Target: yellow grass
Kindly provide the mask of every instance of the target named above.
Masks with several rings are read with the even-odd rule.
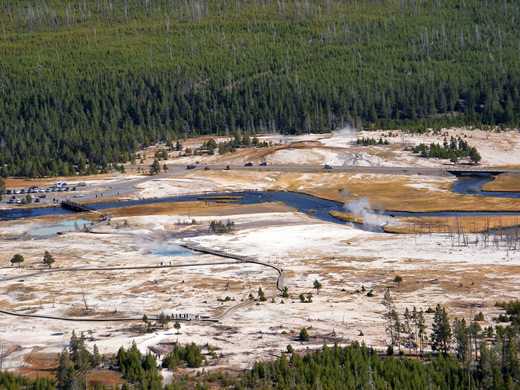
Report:
[[[317,186],[310,186],[302,191],[315,196],[341,202],[366,197],[372,202],[375,208],[381,207],[386,210],[414,212],[459,211],[520,211],[520,199],[510,199],[463,195],[454,193],[448,190],[452,183],[439,184],[439,191],[433,191],[423,188],[410,187],[410,184],[418,184],[413,179],[404,176],[384,175],[374,176],[364,179],[342,177],[337,174],[330,174],[328,178],[329,185]],[[298,182],[295,186],[290,184],[289,189],[297,190],[296,185],[302,184]],[[348,190],[348,196],[342,195],[342,190]],[[424,178],[427,183],[428,178]]]
[[[395,223],[390,225],[383,226],[384,231],[390,233],[408,234],[415,233],[421,234],[430,233],[443,233],[456,232],[475,233],[484,232],[490,230],[503,229],[520,226],[520,216],[514,215],[497,216],[473,216],[451,217],[423,217],[419,218],[413,217],[400,217],[394,218]],[[342,221],[358,223],[363,223],[363,218],[352,215],[354,214],[335,211],[331,211],[330,215]]]
[[[145,215],[183,215],[188,217],[201,216],[222,216],[242,214],[267,213],[278,212],[292,212],[293,209],[282,204],[276,203],[255,204],[247,205],[240,205],[225,203],[217,203],[198,201],[192,202],[164,203],[147,205],[131,206],[104,210],[113,217],[125,217]]]
[[[215,176],[215,171],[199,171],[190,173],[188,177],[195,177],[216,182],[230,183],[236,186],[240,185],[249,186],[256,181],[263,183],[269,180],[268,190],[285,190],[305,193],[322,198],[332,200],[343,203],[347,201],[364,197],[368,198],[375,208],[382,208],[386,210],[414,212],[455,211],[520,211],[520,199],[502,198],[497,198],[474,195],[463,195],[451,192],[450,188],[455,179],[450,176],[446,178],[453,180],[445,181],[446,177],[396,175],[384,174],[366,174],[360,175],[352,173],[326,172],[313,173],[289,172],[227,171],[221,176]],[[423,188],[418,188],[418,184],[429,185],[433,189]],[[343,195],[343,190],[349,191],[347,196]]]
[[[397,218],[400,222],[405,223],[395,226],[384,226],[385,232],[400,233],[446,233],[459,231],[469,233],[478,233],[490,230],[503,229],[520,226],[520,216],[507,215],[505,216],[478,216],[472,217],[468,216],[458,217],[425,217],[421,218],[405,217]]]
[[[520,176],[516,175],[497,175],[493,181],[485,184],[482,188],[485,191],[494,191],[515,192],[520,192]]]

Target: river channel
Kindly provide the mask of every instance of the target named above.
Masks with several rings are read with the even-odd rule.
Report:
[[[310,195],[292,192],[280,191],[249,191],[247,192],[237,192],[225,194],[209,194],[189,195],[161,198],[90,204],[96,210],[101,211],[106,209],[142,205],[165,203],[197,201],[202,196],[206,197],[217,196],[236,196],[235,204],[254,204],[272,202],[281,202],[317,219],[335,223],[346,224],[330,215],[328,211],[343,211],[343,203],[318,198]],[[520,198],[520,192],[488,192],[482,191],[482,185],[494,179],[490,177],[474,176],[458,178],[452,187],[452,191],[463,194],[513,198]],[[73,212],[60,207],[48,207],[46,208],[32,208],[0,210],[0,220],[14,220],[47,215],[65,215]],[[520,215],[520,212],[448,212],[414,213],[390,211],[373,211],[380,215],[427,217],[472,216],[493,215]],[[383,231],[379,228],[357,225],[357,227],[375,231]],[[207,199],[208,202],[215,201]]]

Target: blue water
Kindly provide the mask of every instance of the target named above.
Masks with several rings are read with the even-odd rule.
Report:
[[[299,193],[279,191],[259,191],[257,192],[238,192],[225,195],[238,196],[244,197],[236,200],[235,204],[254,204],[270,202],[281,202],[303,213],[323,221],[345,224],[330,215],[328,211],[342,211],[343,203],[317,198],[313,196]],[[492,177],[460,177],[451,189],[455,192],[465,194],[476,194],[486,196],[514,198],[520,198],[520,193],[500,192],[485,192],[481,190],[482,185],[492,180]],[[96,210],[102,210],[130,206],[163,203],[198,201],[201,194],[195,195],[178,196],[165,198],[99,203],[90,205]],[[71,211],[61,208],[35,208],[29,209],[0,210],[0,220],[9,220],[27,218],[46,215],[53,215],[70,214]],[[446,212],[424,213],[411,213],[387,211],[378,214],[398,216],[437,217],[464,216],[497,215],[520,215],[520,212]],[[208,196],[223,194],[204,194]],[[309,210],[316,210],[311,214]]]
[[[36,237],[49,236],[61,232],[72,231],[76,230],[76,225],[81,229],[86,225],[90,225],[92,221],[84,220],[76,220],[74,221],[65,221],[57,224],[47,225],[31,230],[27,236],[28,237]]]
[[[181,248],[177,249],[158,249],[152,252],[153,255],[160,255],[179,256],[190,256],[194,255],[194,253],[188,250]]]
[[[278,191],[253,191],[251,192],[239,192],[223,194],[227,196],[238,196],[243,198],[237,199],[232,203],[244,205],[274,202],[281,202],[296,209],[301,212],[316,218],[320,220],[342,224],[347,224],[331,216],[328,212],[333,210],[342,211],[343,204],[338,202],[318,198],[310,195],[292,192]],[[97,210],[130,206],[151,204],[179,202],[198,201],[201,194],[194,195],[180,196],[156,199],[149,199],[117,202],[99,203],[91,206]],[[377,231],[382,231],[379,227],[364,227],[367,229]],[[205,194],[205,196],[222,196],[222,193],[213,193],[211,194]],[[315,212],[309,214],[309,210],[314,210]],[[209,202],[215,202],[215,200],[206,200]],[[362,225],[355,224],[360,229]]]
[[[482,186],[487,183],[493,181],[493,178],[488,175],[483,175],[481,176],[476,176],[460,177],[451,188],[454,192],[462,194],[474,195],[478,195],[490,197],[513,198],[520,198],[520,192],[491,192],[482,190]]]
[[[254,204],[272,202],[281,202],[301,212],[323,221],[338,223],[343,223],[330,215],[328,211],[343,211],[343,203],[333,201],[319,198],[309,195],[300,193],[280,191],[259,191],[257,192],[239,192],[226,194],[232,196],[242,196],[242,199],[238,199],[233,203],[240,204]],[[100,210],[112,208],[147,204],[177,202],[196,201],[200,195],[185,196],[131,201],[125,202],[114,202],[92,205],[95,209]],[[400,216],[433,217],[466,216],[493,215],[520,215],[520,212],[446,212],[416,213],[385,211],[383,212],[376,212],[376,214]],[[471,182],[465,178],[461,178],[466,186],[470,186]],[[210,194],[207,196],[216,195],[223,195],[221,194]],[[315,210],[312,214],[308,210]],[[482,179],[477,179],[479,183]],[[481,194],[488,194],[484,192]]]
[[[12,220],[43,216],[50,215],[58,215],[73,214],[74,212],[70,210],[64,209],[58,206],[59,207],[52,207],[30,208],[26,208],[6,209],[0,210],[0,220]]]

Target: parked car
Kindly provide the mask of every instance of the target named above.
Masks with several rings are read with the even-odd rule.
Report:
[[[44,199],[44,198],[48,197],[44,194],[42,194],[38,197]]]
[[[85,196],[82,194],[78,194],[80,193],[76,194],[75,193],[74,198],[81,198]]]
[[[37,198],[33,201],[36,203],[40,203],[40,200],[41,199]]]
[[[258,165],[263,166],[267,166],[267,163],[266,162],[262,162]]]
[[[325,164],[324,167],[324,169],[333,169],[333,167],[327,164]]]
[[[12,191],[8,189],[7,191],[6,189],[6,194],[8,194],[8,195],[12,193]]]
[[[188,165],[186,169],[189,170],[197,168],[196,167],[196,165]]]
[[[249,162],[244,165],[246,166],[253,166],[253,163],[251,162]]]

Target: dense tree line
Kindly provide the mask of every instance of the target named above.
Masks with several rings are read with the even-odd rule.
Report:
[[[0,374],[0,389],[11,390],[20,390],[20,385],[27,390],[55,390],[56,386],[55,382],[51,379],[44,377],[39,377],[33,380],[25,376],[20,377],[19,375],[15,375],[7,371],[2,371]]]
[[[222,141],[217,143],[212,137],[208,141],[204,142],[200,149],[202,151],[206,151],[210,155],[214,155],[216,149],[218,149],[218,153],[222,155],[229,152],[233,152],[242,147],[266,147],[271,144],[266,141],[262,142],[256,137],[251,138],[247,133],[242,136],[235,134],[234,139],[227,141]]]
[[[194,368],[198,368],[203,364],[204,358],[200,349],[193,343],[188,344],[184,347],[178,344],[176,344],[170,353],[166,355],[162,362],[162,367],[167,369],[173,371],[178,367],[185,363],[187,367]]]
[[[65,348],[58,357],[56,380],[56,386],[59,390],[78,388],[76,389],[86,388],[87,375],[90,370],[97,367],[101,364],[101,357],[96,346],[94,346],[93,353],[89,352],[86,346],[86,339],[82,332],[78,338],[73,330],[69,348]]]
[[[477,163],[482,159],[476,147],[471,147],[466,141],[459,137],[456,139],[452,136],[449,143],[445,139],[442,146],[436,143],[431,143],[429,146],[422,143],[412,148],[413,153],[419,153],[421,157],[431,157],[443,159],[449,159],[453,162],[457,162],[460,157],[469,157],[472,162]]]
[[[218,234],[222,234],[231,232],[235,229],[235,225],[234,222],[229,220],[225,223],[221,221],[215,221],[215,220],[210,222],[209,229],[209,233]]]
[[[505,321],[503,322],[509,322],[509,321],[514,325],[518,327],[520,327],[520,300],[515,300],[517,301],[511,301],[507,303],[505,302],[500,302],[495,305],[506,310]],[[501,317],[498,318],[501,319]]]
[[[368,137],[361,137],[363,138],[359,138],[356,140],[356,144],[359,145],[367,146],[379,144],[377,145],[388,145],[389,143],[387,139],[383,140],[382,136],[377,142],[374,138]]]
[[[126,350],[122,347],[119,350],[117,356],[117,362],[120,370],[124,378],[134,385],[135,388],[141,390],[162,390],[161,377],[158,371],[158,367],[156,359],[150,352],[144,355],[140,352],[134,342],[131,347]]]
[[[106,1],[4,0],[0,4],[0,175],[38,176],[56,174],[95,173],[113,163],[125,163],[137,148],[196,135],[323,132],[351,124],[424,131],[426,126],[500,124],[516,127],[520,121],[520,31],[517,27],[520,11],[517,3],[473,0],[438,1],[342,0],[241,1],[119,0]]]

